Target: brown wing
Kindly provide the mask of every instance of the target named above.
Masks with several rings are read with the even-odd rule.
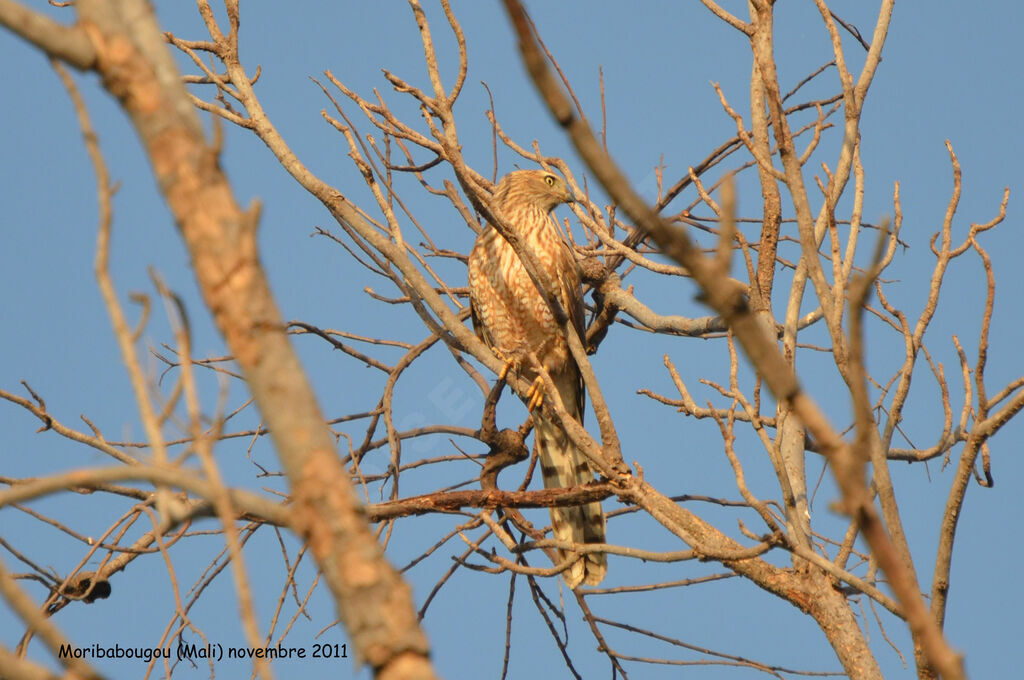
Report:
[[[575,329],[585,349],[586,348],[585,305],[581,284],[575,259],[569,245],[562,241],[561,245],[564,253],[565,263],[561,270],[559,278],[560,290],[560,298],[569,316],[570,322]],[[570,356],[570,361],[578,382],[577,397],[577,415],[582,424],[583,419],[585,400],[585,390],[582,375],[574,359]]]
[[[474,331],[478,338],[489,347],[493,347],[492,341],[486,328],[478,312],[476,302],[471,294],[470,302],[471,319]]]
[[[534,412],[534,419],[536,444],[540,457],[542,475],[547,488],[568,487],[586,484],[594,480],[594,475],[584,454],[575,447],[562,427],[549,420],[540,412]],[[604,543],[606,539],[605,518],[599,502],[578,506],[550,507],[553,534],[557,539],[577,543]],[[561,262],[558,271],[559,298],[570,317],[570,322],[583,342],[585,337],[584,318],[585,309],[580,281],[572,251],[563,241],[561,245]],[[581,584],[598,585],[603,579],[607,570],[606,554],[593,552],[580,555],[562,575],[572,589]],[[582,424],[585,391],[581,373],[575,359],[571,356],[551,375],[561,395],[571,394],[576,408],[573,414]],[[559,560],[572,560],[573,553],[559,549]],[[566,402],[567,408],[572,409],[573,404]]]

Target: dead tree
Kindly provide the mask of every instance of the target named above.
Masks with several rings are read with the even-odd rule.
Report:
[[[890,303],[886,288],[903,237],[899,185],[892,194],[892,218],[876,225],[865,220],[860,118],[887,36],[893,1],[881,0],[870,39],[816,0],[833,51],[789,93],[782,90],[773,41],[773,2],[752,0],[746,20],[707,0],[709,12],[747,38],[752,59],[750,112],[739,112],[716,83],[717,97],[737,131],[670,184],[659,169],[657,199],[644,200],[619,170],[558,65],[558,53],[516,0],[504,2],[525,66],[548,108],[587,166],[578,168],[506,133],[494,107],[486,113],[493,132],[493,168],[471,167],[454,108],[466,84],[471,45],[447,0],[440,0],[444,38],[437,37],[419,0],[408,0],[423,48],[428,88],[384,70],[393,94],[355,92],[329,70],[314,79],[329,106],[322,119],[344,142],[373,202],[356,204],[354,188],[331,186],[295,154],[259,100],[259,70],[240,59],[240,5],[226,0],[223,22],[206,0],[196,0],[207,36],[162,34],[142,0],[76,1],[78,24],[63,26],[10,0],[0,0],[0,22],[52,57],[75,102],[97,179],[100,208],[96,274],[132,383],[146,439],[111,443],[91,421],[86,433],[54,418],[40,393],[0,392],[56,433],[112,457],[110,466],[27,479],[3,478],[0,507],[63,528],[84,557],[58,575],[35,563],[26,547],[4,543],[0,590],[28,629],[16,650],[0,647],[0,668],[7,678],[47,673],[24,653],[35,635],[55,653],[67,641],[55,624],[59,610],[118,595],[118,575],[133,561],[162,559],[175,577],[175,546],[203,516],[216,518],[225,548],[209,565],[215,573],[230,565],[249,646],[281,645],[323,577],[356,655],[382,678],[434,677],[420,620],[439,591],[471,570],[493,574],[493,583],[509,591],[503,678],[508,671],[515,584],[524,582],[570,672],[580,677],[561,629],[567,617],[551,593],[558,588],[558,549],[583,549],[550,538],[528,509],[606,500],[611,543],[588,547],[609,554],[614,584],[567,591],[615,678],[641,663],[680,664],[671,654],[690,649],[702,660],[787,676],[801,670],[692,645],[594,602],[740,577],[810,617],[824,634],[845,674],[856,679],[883,677],[859,616],[866,604],[879,624],[909,629],[918,677],[964,678],[962,660],[942,635],[956,527],[969,484],[993,485],[989,441],[1024,405],[1024,378],[985,383],[996,278],[982,240],[1005,216],[1009,190],[991,220],[956,229],[962,175],[950,144],[954,188],[941,229],[928,243],[935,258],[927,297],[917,314]],[[508,404],[531,387],[514,373],[495,383],[504,363],[469,329],[464,250],[454,249],[410,197],[432,195],[473,235],[489,222],[515,247],[540,288],[544,280],[491,198],[501,155],[563,175],[577,200],[563,225],[573,241],[590,303],[586,333],[563,326],[589,395],[594,428],[581,427],[555,398],[544,405],[601,476],[593,485],[530,491],[536,463],[529,453],[530,417]],[[160,357],[173,379],[160,387],[139,357],[141,323],[129,323],[110,277],[107,252],[113,216],[113,187],[85,108],[61,63],[99,74],[141,138],[230,357],[196,357],[192,350],[188,310],[157,275],[152,284],[176,331]],[[264,274],[255,236],[260,206],[240,207],[217,160],[223,125],[236,126],[261,140],[275,160],[335,221],[316,233],[398,294],[364,293],[420,329],[418,339],[367,336],[356,318],[340,330],[281,318]],[[662,417],[715,422],[740,499],[707,496],[695,481],[645,478],[645,441],[622,438],[592,359],[610,333],[661,335],[684,347],[700,338],[724,347],[727,363],[683,368],[666,353],[663,364],[677,395],[641,390]],[[956,344],[964,400],[954,406],[950,381],[924,341],[952,261],[978,257],[988,284],[976,293],[982,313],[975,357]],[[934,562],[914,564],[889,464],[938,460],[952,465]],[[291,345],[315,340],[378,372],[381,385],[358,411],[326,418]],[[399,383],[420,367],[466,381],[478,390],[479,427],[429,421],[405,428],[395,396]],[[25,507],[27,500],[75,492],[115,495],[128,504],[100,538],[83,540],[66,521]],[[252,601],[270,589],[249,579],[247,543],[259,527],[274,527],[288,571],[269,630],[257,621]],[[941,397],[943,418],[928,449],[898,446],[916,365],[923,359]],[[387,561],[394,530],[424,515],[444,517],[450,526],[400,572]],[[261,467],[251,480],[225,476],[214,450],[270,436],[280,468]],[[196,387],[199,370],[244,383],[260,415],[259,426],[234,430],[232,418],[249,408],[249,400],[231,410]],[[664,299],[642,300],[631,283],[655,281],[672,287],[688,278],[699,292],[705,316],[682,316]],[[158,648],[208,636],[189,614],[210,580],[203,575],[191,600],[178,599]],[[809,503],[808,456],[828,462],[843,524]],[[450,552],[453,560],[417,611],[402,573]],[[830,394],[813,394],[801,385],[798,356],[825,354],[836,371]],[[667,530],[662,550],[642,549],[614,527],[626,519]],[[754,493],[743,470],[753,451],[770,462],[775,484],[770,495]],[[865,356],[865,340],[905,358],[891,375],[876,374]],[[622,646],[620,631],[668,645],[663,657],[641,657]],[[840,392],[852,405],[849,436],[819,406]],[[289,483],[285,499],[260,489],[260,478],[282,472]],[[459,60],[451,72],[439,64],[436,40],[453,43]],[[300,598],[297,570],[308,550],[317,565]],[[804,86],[831,82],[830,96],[803,99]],[[720,564],[713,576],[688,576],[689,563]],[[89,663],[60,659],[78,676],[97,677]],[[45,587],[42,604],[29,598],[19,579]],[[181,76],[170,50],[188,56],[195,71]],[[758,189],[763,200],[755,214],[740,214],[737,197],[751,205]],[[213,141],[204,136],[196,109],[215,120]],[[660,581],[651,565],[672,564],[679,576]],[[282,602],[295,601],[291,622],[280,625]],[[12,578],[10,555],[31,569]],[[416,442],[428,442],[426,456],[407,451]],[[143,518],[152,525],[140,534],[128,530]],[[713,398],[694,398],[698,379]],[[270,665],[257,660],[254,671],[269,677]],[[862,51],[853,70],[848,48]]]

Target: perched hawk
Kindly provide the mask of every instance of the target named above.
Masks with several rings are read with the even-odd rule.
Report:
[[[511,246],[491,225],[487,225],[476,241],[467,263],[473,325],[478,336],[498,355],[519,368],[519,374],[529,381],[538,378],[527,356],[532,351],[550,375],[569,414],[582,423],[584,388],[579,369],[570,352],[566,337]],[[500,213],[536,257],[580,337],[584,337],[584,308],[581,285],[573,253],[562,238],[550,212],[559,204],[573,201],[572,195],[562,178],[542,170],[524,170],[508,174],[497,184],[493,200]],[[570,487],[593,481],[594,475],[585,456],[575,447],[561,426],[545,417],[532,398],[535,443],[546,488]],[[599,502],[573,507],[550,508],[554,536],[559,540],[586,543],[605,543],[605,519]],[[572,589],[583,583],[594,586],[602,581],[607,567],[605,553],[584,553],[562,576]],[[575,553],[558,550],[563,562]]]

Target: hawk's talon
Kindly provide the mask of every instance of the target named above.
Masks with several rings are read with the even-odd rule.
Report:
[[[513,367],[515,365],[515,361],[512,359],[505,359],[499,353],[498,357],[504,359],[504,364],[501,370],[498,375],[498,381],[505,381],[509,372]]]
[[[496,348],[491,346],[491,349],[497,358],[503,362],[503,365],[498,374],[498,381],[500,382],[505,381],[510,371],[514,369],[518,370],[519,362],[516,358],[507,356]]]
[[[537,376],[531,385],[526,395],[527,403],[527,410],[531,413],[536,409],[542,407],[544,400],[544,384],[542,376]]]

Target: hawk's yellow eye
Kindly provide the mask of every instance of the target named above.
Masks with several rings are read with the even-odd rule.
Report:
[[[550,175],[546,175],[544,178],[545,183],[549,186],[554,187],[556,183],[556,179],[554,176]]]

